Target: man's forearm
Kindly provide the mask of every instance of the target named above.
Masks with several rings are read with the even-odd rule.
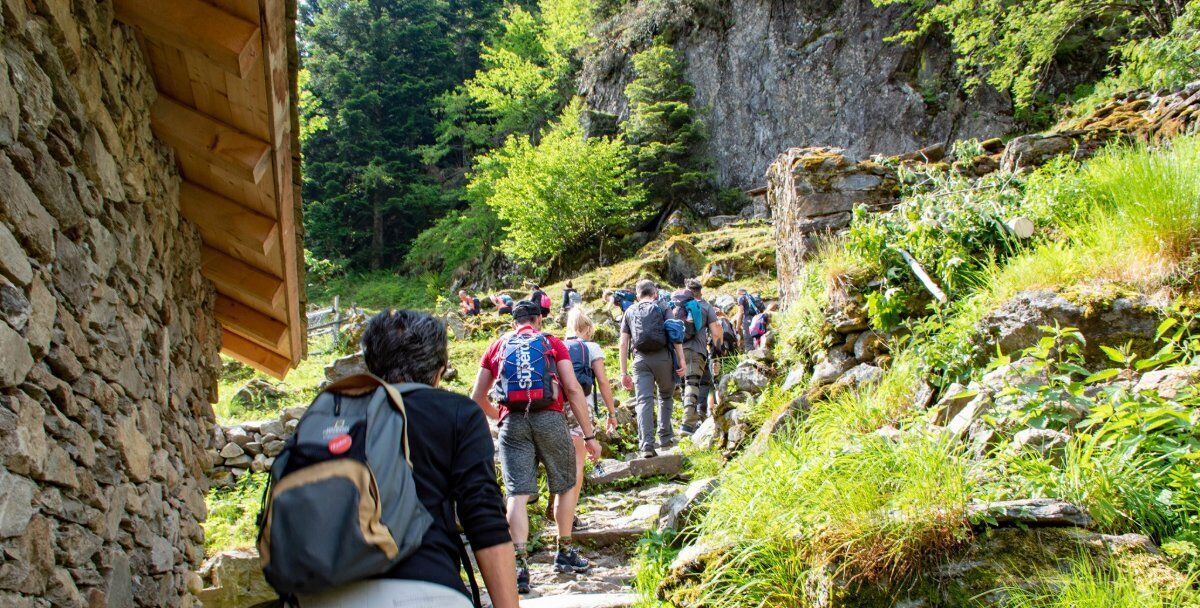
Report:
[[[478,550],[474,552],[483,580],[494,608],[518,608],[519,602],[517,591],[515,554],[512,543],[509,542]]]

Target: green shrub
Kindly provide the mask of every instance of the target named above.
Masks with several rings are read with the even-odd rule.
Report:
[[[431,310],[437,307],[439,297],[444,298],[449,296],[438,291],[439,282],[434,274],[414,277],[398,275],[388,270],[362,273],[354,273],[334,278],[321,285],[310,285],[308,294],[310,303],[328,305],[335,294],[339,296],[342,307],[356,306],[372,310],[391,308],[407,308]]]
[[[452,213],[440,219],[430,228],[420,234],[415,240],[405,259],[410,274],[429,272],[436,273],[438,284],[449,284],[455,271],[467,268],[477,268],[484,264],[497,244],[505,226],[492,208],[481,202],[472,202],[463,212]]]
[[[680,551],[673,545],[673,532],[669,531],[665,533],[652,532],[638,542],[631,564],[635,572],[633,583],[634,590],[639,594],[640,598],[634,608],[669,608],[669,604],[659,601],[656,596],[658,586],[668,572],[669,566]]]

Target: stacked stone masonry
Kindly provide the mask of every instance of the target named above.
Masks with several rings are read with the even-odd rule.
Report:
[[[179,214],[177,172],[170,150],[152,136],[148,118],[156,90],[132,31],[114,22],[111,1],[0,0],[0,199],[0,606],[160,607],[197,605],[189,590],[200,583],[194,573],[203,557],[208,430],[214,420],[209,402],[215,394],[219,329],[210,312],[214,295],[200,272],[200,238]]]

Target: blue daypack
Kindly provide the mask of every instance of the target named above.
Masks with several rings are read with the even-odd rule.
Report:
[[[683,344],[686,340],[686,326],[684,322],[674,318],[669,318],[664,321],[663,326],[666,332],[669,344]]]
[[[554,405],[558,399],[558,381],[552,347],[544,334],[533,332],[513,332],[502,337],[503,343],[498,352],[498,373],[492,391],[493,401],[504,406],[510,411],[523,412],[542,410]]]
[[[578,338],[572,338],[567,340],[568,350],[577,380],[583,388],[585,395],[591,395],[595,384],[595,373],[591,366],[589,359],[589,352],[585,341]]]

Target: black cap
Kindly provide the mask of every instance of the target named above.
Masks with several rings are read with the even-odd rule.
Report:
[[[542,316],[542,309],[540,305],[528,300],[523,300],[518,302],[513,306],[512,315],[514,319],[530,319]]]

